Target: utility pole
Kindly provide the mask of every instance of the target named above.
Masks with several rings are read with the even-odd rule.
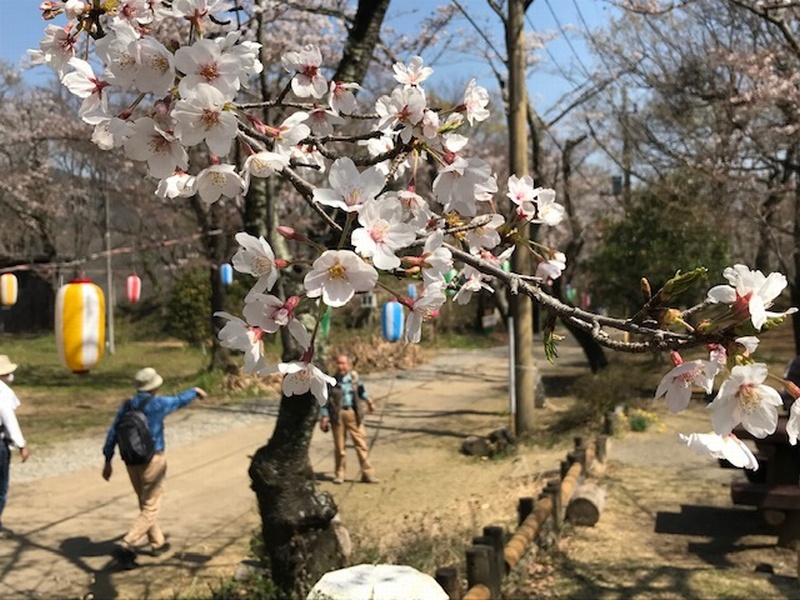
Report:
[[[529,161],[527,119],[527,104],[524,26],[525,0],[509,0],[506,27],[506,44],[508,60],[508,92],[509,164],[510,172],[520,177],[527,174]],[[515,435],[523,435],[532,431],[535,423],[534,412],[537,380],[533,352],[533,308],[531,299],[523,294],[511,295],[510,301],[513,320],[512,353],[514,377],[513,382],[516,411],[515,420]],[[530,234],[530,226],[526,224],[518,227],[518,243],[512,258],[513,272],[529,275],[532,271],[532,258],[527,246]]]
[[[109,207],[108,192],[104,191],[105,221],[105,238],[107,282],[108,297],[107,300],[107,325],[108,347],[109,354],[115,354],[114,315],[114,295],[111,247],[110,212]]]

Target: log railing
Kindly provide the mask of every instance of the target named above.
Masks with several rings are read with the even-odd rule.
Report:
[[[466,567],[467,591],[462,595],[458,570],[454,565],[437,569],[435,578],[452,600],[495,600],[500,598],[503,579],[512,572],[550,519],[553,532],[557,535],[563,523],[564,514],[571,497],[588,470],[592,469],[596,462],[604,462],[606,456],[608,435],[602,435],[597,438],[594,445],[586,446],[582,438],[576,438],[574,449],[561,464],[561,477],[547,482],[537,500],[527,497],[520,498],[518,504],[518,526],[508,540],[502,527],[490,526],[484,527],[482,536],[473,538],[472,544],[466,551]]]

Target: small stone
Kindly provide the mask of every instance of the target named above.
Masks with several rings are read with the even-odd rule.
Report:
[[[773,574],[775,573],[774,569],[772,565],[768,563],[760,563],[756,565],[754,572],[763,573]]]

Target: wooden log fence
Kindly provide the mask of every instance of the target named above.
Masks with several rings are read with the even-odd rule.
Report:
[[[494,526],[484,527],[482,536],[473,537],[472,544],[466,551],[466,575],[468,588],[462,596],[457,567],[449,566],[437,569],[435,577],[451,600],[496,600],[500,598],[502,581],[518,564],[544,527],[547,520],[551,519],[552,530],[556,536],[560,532],[566,510],[572,496],[584,476],[591,470],[595,463],[604,461],[607,455],[607,435],[600,435],[594,444],[587,446],[582,438],[575,438],[573,451],[568,453],[561,466],[561,478],[547,481],[538,499],[527,497],[520,498],[518,502],[518,527],[505,543],[505,528]]]

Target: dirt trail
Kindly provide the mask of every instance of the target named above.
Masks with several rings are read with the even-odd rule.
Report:
[[[169,445],[169,428],[191,427],[190,408],[168,418],[168,482],[160,521],[170,537],[173,551],[156,559],[141,554],[139,570],[120,573],[108,555],[137,511],[123,465],[115,460],[116,471],[108,484],[100,478],[102,439],[97,439],[97,468],[30,482],[13,484],[4,520],[16,533],[15,539],[0,541],[0,598],[82,598],[91,593],[95,598],[164,598],[177,593],[204,593],[223,577],[231,576],[241,560],[248,557],[250,538],[259,522],[247,474],[250,455],[269,438],[275,418],[267,414],[261,423],[243,427],[174,448]],[[380,407],[367,424],[373,447],[372,459],[382,482],[376,485],[353,483],[358,474],[354,453],[350,459],[346,485],[334,486],[329,480],[333,462],[331,437],[316,430],[312,443],[312,462],[323,486],[334,494],[343,518],[357,540],[396,528],[397,516],[420,512],[430,513],[471,498],[481,511],[491,512],[480,499],[497,485],[497,477],[528,476],[537,461],[519,470],[519,462],[495,462],[490,469],[457,453],[461,438],[474,432],[484,433],[507,423],[507,359],[504,350],[443,352],[425,366],[410,371],[365,375],[366,385]],[[26,465],[14,464],[11,470],[24,469]]]
[[[156,559],[142,555],[139,570],[119,571],[108,555],[137,512],[126,474],[120,462],[110,483],[100,479],[102,439],[97,439],[97,467],[58,477],[13,484],[4,521],[18,533],[14,539],[0,541],[0,598],[171,598],[177,595],[202,595],[234,572],[241,561],[249,557],[249,542],[259,522],[247,475],[250,455],[269,438],[275,415],[266,415],[260,421],[174,447],[169,444],[169,430],[191,427],[193,407],[171,416],[167,424],[169,473],[161,521],[173,544],[172,552]],[[661,411],[663,428],[612,440],[605,479],[608,489],[606,512],[596,528],[569,531],[560,544],[566,557],[553,563],[542,557],[518,568],[519,598],[616,598],[799,597],[794,572],[794,554],[774,547],[775,538],[761,528],[752,513],[732,512],[727,485],[732,474],[676,445],[675,432],[707,429],[707,416],[699,406],[674,418]],[[382,483],[374,485],[356,483],[357,463],[351,450],[346,485],[334,486],[330,481],[333,460],[331,435],[315,431],[310,455],[322,487],[333,494],[354,540],[361,546],[384,548],[409,532],[464,531],[464,544],[486,524],[513,526],[518,497],[535,495],[542,480],[552,476],[567,448],[521,447],[515,457],[485,461],[459,455],[458,448],[465,435],[484,433],[508,423],[508,364],[505,348],[491,350],[442,352],[422,367],[403,372],[371,374],[363,378],[379,407],[368,423],[373,462]],[[562,384],[587,371],[578,347],[564,343],[557,367],[539,362],[550,381]],[[567,410],[573,399],[556,391],[548,397],[547,415]],[[775,574],[752,576],[755,564],[770,563]]]

